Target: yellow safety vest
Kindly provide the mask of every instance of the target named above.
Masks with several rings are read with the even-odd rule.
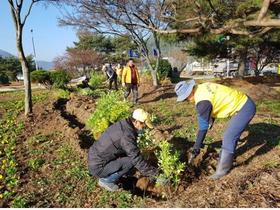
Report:
[[[247,100],[247,96],[243,93],[234,89],[230,88],[226,86],[214,83],[204,83],[199,85],[198,85],[194,95],[195,104],[199,103],[200,101],[207,100],[211,102],[212,106],[212,111],[211,116],[214,118],[225,118],[229,117],[233,115],[243,107]]]

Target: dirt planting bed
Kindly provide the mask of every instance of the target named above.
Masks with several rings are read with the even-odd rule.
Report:
[[[280,115],[265,107],[256,116],[248,130],[243,134],[238,146],[234,167],[230,174],[218,181],[209,180],[209,176],[213,174],[216,168],[219,150],[221,143],[220,138],[222,131],[225,127],[225,122],[217,122],[214,126],[214,130],[208,133],[214,140],[206,144],[192,166],[187,165],[181,179],[181,183],[176,189],[169,186],[158,188],[136,172],[133,177],[121,179],[121,184],[124,190],[130,192],[135,202],[129,206],[147,207],[280,207],[280,149],[277,142],[280,136]],[[27,119],[21,118],[25,120],[25,130],[18,139],[17,156],[21,173],[22,183],[18,193],[35,193],[34,198],[28,206],[37,207],[116,207],[119,199],[110,193],[105,194],[98,186],[86,193],[83,189],[73,185],[73,189],[67,189],[70,195],[74,190],[78,197],[74,204],[67,200],[67,205],[59,204],[54,201],[61,197],[60,189],[71,186],[70,177],[60,183],[52,185],[45,184],[42,192],[34,182],[38,180],[43,180],[47,181],[51,178],[49,172],[56,167],[57,160],[54,156],[61,153],[61,145],[68,145],[74,152],[74,157],[87,169],[87,153],[88,149],[94,141],[90,132],[85,126],[85,122],[95,108],[95,100],[89,97],[72,95],[70,99],[51,99],[35,104],[33,116]],[[160,121],[153,135],[158,139],[166,139],[173,144],[175,149],[180,152],[181,161],[187,162],[188,158],[188,152],[193,144],[188,138],[178,137],[180,129],[189,128],[195,121],[195,114],[190,114],[188,105],[184,106],[175,104],[174,84],[167,84],[159,88],[155,88],[148,84],[141,84],[140,89],[140,106],[157,115],[166,117],[165,121]],[[220,83],[232,86],[245,92],[256,101],[270,100],[279,98],[280,94],[275,90],[266,81],[253,83],[245,80],[222,80]],[[54,150],[48,154],[42,154],[45,159],[56,164],[45,164],[37,171],[30,171],[30,146],[36,150],[43,150],[48,146]],[[34,140],[34,136],[46,136],[50,139],[49,144],[43,140]],[[149,161],[156,166],[157,160],[150,150]],[[68,167],[75,167],[70,160],[66,163]],[[101,194],[108,196],[103,204]],[[222,130],[216,134],[215,130]],[[62,172],[61,176],[67,176]],[[272,120],[271,116],[275,116]]]

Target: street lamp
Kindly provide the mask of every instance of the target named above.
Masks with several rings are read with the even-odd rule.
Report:
[[[34,42],[33,33],[33,29],[31,29],[32,39],[33,51],[35,64],[36,70],[38,70],[38,66],[36,58],[35,46]]]

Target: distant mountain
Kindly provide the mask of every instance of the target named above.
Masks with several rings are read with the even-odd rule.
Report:
[[[39,61],[41,60],[37,61],[38,67],[43,69],[44,70],[49,70],[53,68],[54,66],[53,62],[43,61]]]
[[[38,60],[37,63],[39,68],[43,68],[41,69],[46,70],[52,69],[54,65],[53,64],[52,62]],[[0,57],[6,58],[9,57],[15,57],[15,56],[8,52],[0,49]]]
[[[0,57],[4,58],[11,57],[15,57],[15,56],[8,52],[0,49]]]

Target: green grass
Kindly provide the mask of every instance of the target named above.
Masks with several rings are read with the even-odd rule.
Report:
[[[280,101],[278,100],[276,101],[265,101],[261,103],[268,108],[274,113],[280,115]]]
[[[19,196],[20,197],[16,197],[13,201],[11,205],[11,208],[26,208],[27,206],[27,201],[26,199]]]

